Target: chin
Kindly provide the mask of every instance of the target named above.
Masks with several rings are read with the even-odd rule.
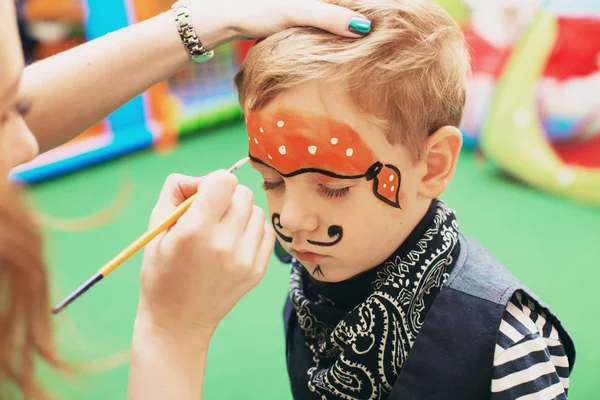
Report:
[[[342,267],[338,268],[337,266],[330,264],[302,263],[303,266],[308,273],[316,280],[323,282],[332,283],[336,283],[344,281],[352,277],[352,274],[348,274],[346,270]]]

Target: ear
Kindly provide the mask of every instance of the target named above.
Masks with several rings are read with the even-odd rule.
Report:
[[[424,168],[424,173],[422,177],[419,192],[421,196],[432,199],[438,197],[445,191],[453,177],[462,145],[462,134],[458,128],[451,126],[445,126],[429,136],[426,145],[426,151],[422,161]]]

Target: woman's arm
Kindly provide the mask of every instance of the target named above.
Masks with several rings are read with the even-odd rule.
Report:
[[[41,152],[66,142],[103,119],[120,106],[157,83],[166,79],[192,62],[184,48],[176,28],[173,14],[170,10],[153,18],[111,33],[77,47],[30,65],[25,69],[19,95],[32,101],[31,111],[27,114],[26,121],[39,143]],[[314,0],[221,0],[217,1],[193,0],[189,7],[190,16],[196,33],[204,46],[210,49],[237,38],[257,38],[266,36],[291,26],[312,26],[348,37],[361,37],[347,29],[351,18],[361,16],[350,10]]]
[[[132,347],[131,364],[128,393],[128,400],[147,399],[170,399],[175,400],[192,399],[201,400],[209,343],[213,332],[209,330],[199,330],[191,331],[186,334],[175,334],[160,328],[143,318],[138,318],[135,323]]]
[[[24,71],[19,95],[32,101],[31,111],[26,115],[26,122],[38,140],[41,152],[57,146],[71,139],[104,118],[123,104],[155,84],[169,77],[184,67],[191,61],[180,39],[171,13],[166,12],[148,20],[111,33],[97,39],[28,66]],[[207,47],[226,37],[221,31],[202,35]]]

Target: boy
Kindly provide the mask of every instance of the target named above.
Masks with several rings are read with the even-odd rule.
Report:
[[[284,310],[287,344],[287,363],[294,399],[395,399],[566,398],[569,376],[576,356],[573,344],[557,317],[474,241],[460,234],[455,214],[439,198],[451,181],[462,144],[459,127],[465,100],[465,83],[468,70],[468,56],[461,31],[449,15],[441,8],[423,0],[331,0],[365,15],[373,23],[370,34],[355,41],[337,38],[311,28],[292,29],[260,41],[251,49],[235,82],[245,111],[250,155],[254,167],[262,174],[270,215],[281,244],[293,258],[290,294]]]

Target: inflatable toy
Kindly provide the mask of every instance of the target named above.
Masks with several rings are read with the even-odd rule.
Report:
[[[511,53],[504,67],[490,106],[490,115],[483,126],[479,140],[483,153],[502,169],[534,187],[572,199],[600,206],[600,154],[598,147],[598,103],[589,96],[586,102],[578,102],[579,106],[585,108],[586,117],[577,124],[577,140],[571,140],[572,144],[564,147],[550,142],[541,117],[543,105],[548,104],[543,97],[548,96],[551,89],[538,86],[539,78],[545,74],[558,85],[562,84],[561,78],[566,79],[575,75],[588,76],[591,69],[598,73],[598,62],[593,69],[590,60],[590,47],[598,54],[600,47],[598,18],[592,18],[588,12],[585,17],[579,13],[565,15],[560,8],[545,7],[537,13],[534,22]],[[594,35],[587,38],[579,36],[579,43],[570,38],[564,42],[568,35],[561,36],[561,29],[570,32],[587,32]],[[564,61],[562,65],[550,65],[549,60],[560,58],[561,53],[570,55],[571,62]],[[590,88],[590,95],[600,96],[600,91]],[[558,114],[568,114],[568,110],[559,110]],[[558,90],[555,96],[563,95],[563,90]],[[595,43],[583,43],[588,39]]]
[[[552,50],[540,75],[536,80],[535,89],[538,97],[540,117],[547,137],[554,144],[556,149],[567,162],[584,163],[588,166],[591,161],[590,150],[583,155],[581,147],[573,146],[573,142],[592,139],[598,135],[598,123],[594,123],[600,115],[600,65],[598,61],[600,49],[600,16],[593,12],[600,7],[591,1],[574,3],[556,2],[542,4],[541,0],[501,0],[491,3],[480,0],[465,0],[470,10],[470,18],[462,26],[471,51],[472,65],[472,76],[468,83],[468,92],[462,127],[466,147],[477,147],[482,127],[491,112],[490,105],[494,96],[499,78],[504,74],[507,61],[511,56],[514,47],[522,38],[523,33],[529,29],[539,11],[544,9],[556,16],[558,28]]]

